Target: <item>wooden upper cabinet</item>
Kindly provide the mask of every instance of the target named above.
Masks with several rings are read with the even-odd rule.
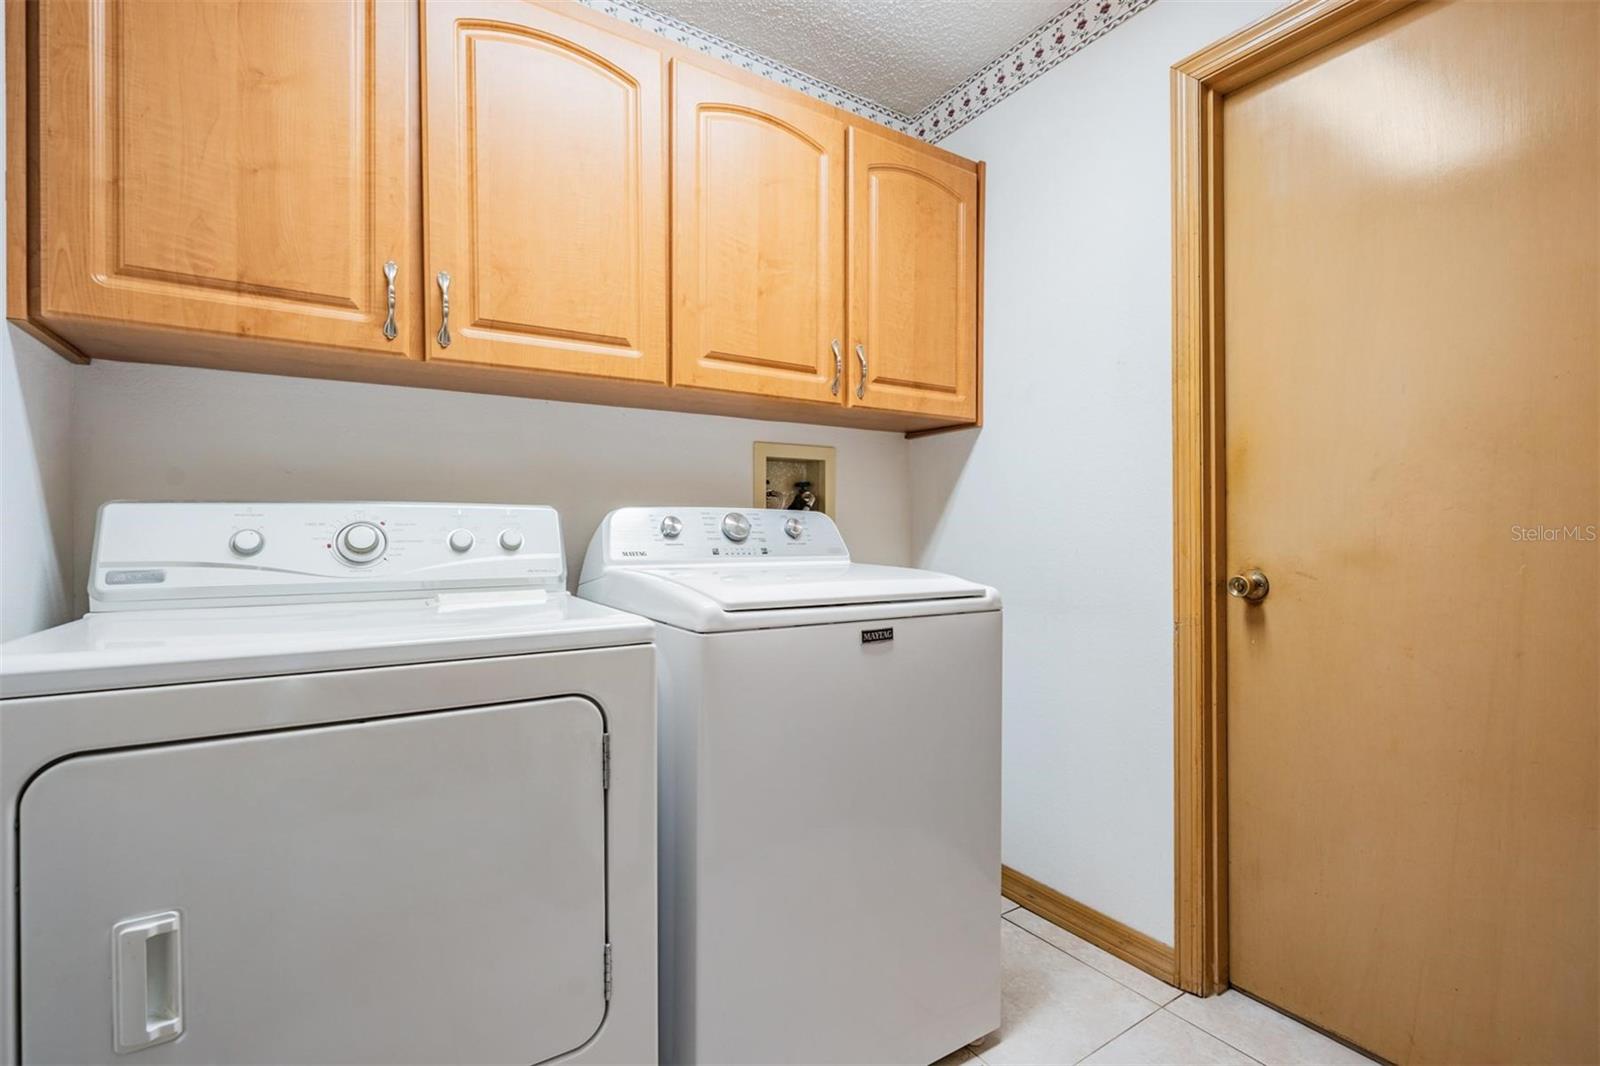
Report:
[[[673,186],[673,383],[801,400],[842,403],[845,309],[844,267],[845,125],[838,117],[787,95],[758,90],[680,60],[673,63],[674,135]]]
[[[664,58],[659,50],[526,0],[431,0],[423,5],[425,223],[427,237],[428,359],[664,383],[667,378],[667,249]],[[440,274],[449,274],[447,323],[444,319]]]
[[[29,315],[70,339],[81,329],[130,324],[189,334],[214,334],[417,357],[422,349],[420,316],[414,14],[404,5],[371,0],[336,3],[218,3],[211,0],[52,0],[37,5],[38,86],[37,229]],[[386,338],[388,260],[396,263],[396,337]]]
[[[70,358],[103,357],[456,388],[888,429],[927,430],[978,420],[979,176],[973,164],[566,0],[7,0],[8,317]]]
[[[850,337],[848,402],[853,406],[970,421],[977,417],[978,183],[975,172],[925,152],[854,127],[850,132]]]

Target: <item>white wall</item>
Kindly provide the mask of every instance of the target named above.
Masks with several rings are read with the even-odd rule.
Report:
[[[66,621],[72,605],[70,478],[72,392],[71,365],[11,325],[0,326],[0,641]]]
[[[1162,0],[940,143],[952,151],[988,162],[986,203],[985,429],[913,441],[913,550],[921,566],[954,571],[999,587],[1006,600],[1003,862],[1166,943],[1174,937],[1170,349],[1170,193],[1169,68],[1177,60],[1274,10],[1277,3]]]
[[[71,366],[14,326],[0,324],[0,641],[65,621],[71,607],[70,522]],[[4,292],[5,263],[0,260],[0,292]],[[0,232],[4,231],[5,205],[0,202]],[[0,169],[4,168],[4,145],[0,143]],[[3,60],[0,56],[0,82],[3,78]]]
[[[72,462],[76,573],[86,575],[96,508],[109,499],[405,499],[550,504],[560,511],[573,581],[591,533],[608,509],[629,504],[750,505],[753,440],[834,445],[838,449],[837,518],[856,558],[901,565],[909,560],[908,442],[899,434],[601,407],[441,391],[106,362],[74,370],[77,426]]]

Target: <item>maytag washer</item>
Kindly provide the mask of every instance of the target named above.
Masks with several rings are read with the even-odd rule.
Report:
[[[663,507],[621,509],[607,516],[589,546],[578,595],[657,620],[661,721],[662,1059],[674,1063],[929,1063],[997,1028],[1000,1021],[1000,931],[994,915],[999,892],[1001,612],[994,590],[942,574],[853,563],[835,523],[820,513]]]
[[[6,818],[0,958],[4,1061],[97,1063],[370,1062],[644,1062],[656,1053],[655,691],[649,622],[569,596],[557,515],[545,507],[380,503],[112,503],[100,510],[86,618],[0,646],[0,789]]]

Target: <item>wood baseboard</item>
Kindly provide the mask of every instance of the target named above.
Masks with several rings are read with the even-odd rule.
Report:
[[[1053,889],[1038,881],[1007,866],[1001,866],[1001,891],[1005,897],[1102,949],[1170,984],[1177,984],[1176,956],[1173,948]]]

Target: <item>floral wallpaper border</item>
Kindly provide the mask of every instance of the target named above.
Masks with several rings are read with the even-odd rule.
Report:
[[[941,140],[1151,4],[1156,0],[1079,0],[1051,18],[986,66],[919,113],[905,130],[932,143]]]
[[[635,0],[578,0],[586,6],[705,54],[724,61],[901,132],[911,132],[912,118],[788,66],[778,61],[697,28],[679,19],[656,11]]]
[[[914,116],[902,114],[646,6],[636,0],[578,0],[589,7],[643,29],[889,127],[936,143],[1148,6],[1156,0],[1077,0],[1034,30],[1000,56]]]

